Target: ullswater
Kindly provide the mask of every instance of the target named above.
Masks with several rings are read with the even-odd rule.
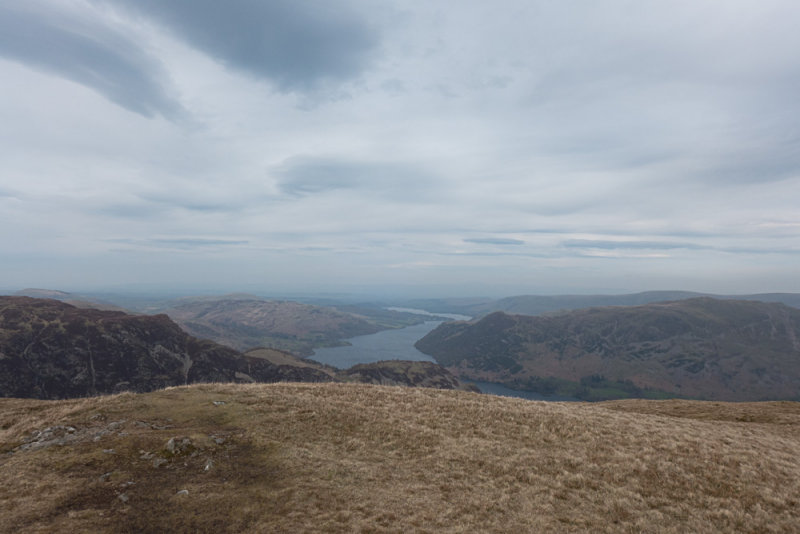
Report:
[[[341,369],[346,369],[355,365],[387,360],[435,361],[432,357],[421,352],[413,345],[444,321],[434,320],[404,328],[386,330],[373,334],[355,337],[347,340],[350,345],[316,349],[310,359]],[[566,401],[575,399],[564,397],[543,396],[532,392],[514,390],[498,384],[486,382],[473,382],[485,393],[503,396],[518,397],[533,400]],[[470,320],[467,316],[452,314],[435,314],[422,310],[403,308],[389,308],[398,311],[405,311],[429,316],[444,317],[455,320]]]

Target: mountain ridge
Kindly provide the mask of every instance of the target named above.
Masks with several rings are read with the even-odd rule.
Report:
[[[636,306],[588,308],[544,316],[510,315],[498,311],[473,322],[444,323],[416,343],[416,347],[463,379],[498,382],[513,388],[547,393],[572,383],[572,391],[559,393],[575,396],[577,388],[599,390],[598,396],[579,389],[580,397],[591,401],[599,397],[656,395],[725,400],[794,399],[800,397],[800,311],[783,304],[699,298]]]
[[[210,298],[193,299],[163,310],[189,333],[198,337],[207,338],[241,351],[260,346],[267,346],[292,352],[302,356],[312,355],[314,348],[341,345],[347,338],[376,333],[383,330],[422,322],[422,318],[406,313],[391,312],[384,310],[364,310],[360,314],[352,307],[343,312],[335,307],[321,306],[292,301],[280,300],[236,298]]]
[[[266,382],[289,381],[321,382],[357,379],[271,348],[245,354],[211,341],[198,339],[188,334],[166,315],[130,315],[123,312],[79,308],[56,300],[0,296],[0,397],[28,397],[48,399],[80,397],[130,391],[140,392],[200,382]],[[372,366],[374,373],[391,373],[396,383],[409,386],[424,384],[434,387],[464,387],[449,372],[434,363],[420,371],[418,367],[406,366],[407,373],[403,375],[403,366],[396,362],[378,362]]]
[[[654,290],[642,292],[625,294],[549,295],[516,295],[497,299],[483,298],[426,299],[412,301],[410,305],[442,313],[448,311],[478,317],[497,311],[503,311],[507,313],[529,315],[538,315],[591,307],[612,306],[629,306],[702,297],[729,300],[747,300],[782,303],[800,309],[800,293],[768,293],[737,295],[725,295],[677,290]]]

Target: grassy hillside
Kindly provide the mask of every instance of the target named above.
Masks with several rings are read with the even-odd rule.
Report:
[[[800,310],[776,303],[698,298],[647,305],[592,308],[548,316],[507,315],[499,311],[475,322],[443,323],[415,345],[463,379],[499,382],[518,389],[580,397],[588,400],[656,395],[681,396],[714,400],[793,400],[800,397]]]
[[[155,392],[55,402],[0,398],[0,530],[7,532],[721,532],[796,532],[800,515],[800,403],[731,404],[683,401],[632,401],[600,404],[542,403],[462,392],[346,384],[272,384],[268,385],[194,385]]]

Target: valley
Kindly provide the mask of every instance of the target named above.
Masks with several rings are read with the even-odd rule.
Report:
[[[607,400],[617,398],[686,398],[742,401],[800,399],[796,377],[800,372],[798,309],[778,302],[696,296],[689,292],[650,292],[617,296],[590,295],[577,297],[516,296],[492,301],[497,303],[545,303],[552,307],[609,301],[642,302],[646,304],[585,307],[529,315],[494,312],[474,318],[454,313],[468,303],[474,312],[483,299],[427,300],[433,311],[410,307],[422,301],[380,301],[364,302],[307,299],[303,302],[245,294],[136,300],[136,309],[166,314],[194,338],[231,348],[248,359],[261,348],[285,355],[281,373],[301,379],[328,380],[339,370],[389,360],[426,361],[440,363],[463,382],[483,382],[489,390],[505,387],[507,394],[553,399]],[[92,301],[105,310],[120,309],[123,302],[108,294],[101,299],[51,290],[23,290],[77,304],[88,311]],[[795,302],[794,294],[769,294],[775,300]],[[265,381],[238,368],[242,380]],[[174,378],[160,383],[174,386],[188,381]],[[649,303],[654,298],[667,296],[678,300]],[[281,377],[274,368],[267,382]],[[256,360],[257,366],[282,367]],[[136,317],[153,317],[138,311]]]
[[[316,382],[362,380],[368,382],[412,386],[424,383],[436,387],[467,388],[441,366],[428,362],[403,366],[395,362],[375,362],[354,374],[303,359],[296,355],[274,348],[260,348],[243,353],[212,341],[195,338],[184,331],[166,315],[131,315],[123,312],[80,308],[56,300],[25,297],[0,297],[0,397],[59,399],[116,393],[123,391],[145,392],[171,386],[203,382],[234,382],[239,383],[293,381]]]
[[[214,333],[245,346],[258,337],[268,343],[278,328],[318,353],[319,362],[276,344],[241,350],[192,335],[166,314],[134,314],[85,306],[90,300],[55,294],[60,299],[0,296],[0,531],[155,532],[509,532],[791,532],[800,520],[800,460],[800,402],[719,402],[773,393],[775,399],[796,396],[800,310],[781,304],[704,297],[642,305],[589,308],[537,316],[497,312],[478,318],[431,316],[418,309],[383,310],[375,304],[327,306],[240,296],[191,299],[182,311],[215,328]],[[633,399],[586,403],[616,396],[671,397],[667,400]],[[382,330],[362,336],[342,337],[365,325]],[[678,399],[690,390],[710,401]],[[663,377],[681,384],[681,392],[670,391]],[[159,305],[166,310],[181,309],[173,300]],[[480,393],[470,382],[477,381],[491,394]],[[319,343],[344,345],[333,349],[319,348]],[[345,351],[328,360],[325,351]]]

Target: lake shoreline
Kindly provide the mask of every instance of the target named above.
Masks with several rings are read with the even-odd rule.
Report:
[[[372,334],[345,339],[342,345],[334,347],[323,347],[315,349],[314,354],[306,358],[339,369],[349,369],[355,365],[392,360],[423,361],[437,363],[434,358],[417,350],[414,344],[444,321],[434,320],[402,328],[385,330]],[[570,397],[549,396],[527,391],[514,390],[499,384],[488,382],[461,380],[466,384],[474,384],[485,394],[519,398],[530,400],[557,402],[579,401]],[[441,318],[447,314],[434,314],[423,310],[403,308],[397,311],[405,311],[431,317]],[[447,317],[456,320],[469,320],[467,316],[452,314]]]

